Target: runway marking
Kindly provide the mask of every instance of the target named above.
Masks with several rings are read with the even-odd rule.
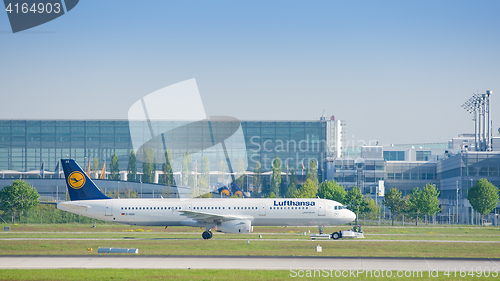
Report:
[[[318,239],[314,240],[308,239],[281,239],[251,238],[252,239],[244,238],[230,238],[226,239],[222,238],[215,238],[210,240],[231,241],[245,241],[249,240],[254,241],[290,241],[329,242],[333,243],[346,242],[357,242],[355,241],[364,242],[408,242],[439,243],[500,243],[500,241],[485,241],[451,240],[385,240],[363,239],[343,239],[339,240],[327,239]],[[131,241],[133,240],[138,241],[167,240],[204,240],[201,238],[136,238],[130,237],[132,238],[0,238],[0,241],[97,241],[101,240],[106,241],[118,241],[122,240]]]
[[[195,256],[191,257],[185,256],[119,256],[0,256],[0,269],[44,269],[67,268],[128,268],[133,269],[146,268],[169,269],[248,269],[271,270],[379,270],[410,270],[429,271],[433,270],[444,271],[455,268],[491,268],[500,268],[500,259],[468,259],[412,258],[369,258],[359,257],[343,258],[321,257],[251,257],[229,256],[218,257],[214,256]]]

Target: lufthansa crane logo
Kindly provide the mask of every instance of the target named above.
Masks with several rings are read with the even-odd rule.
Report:
[[[84,185],[86,181],[85,177],[82,172],[76,171],[70,174],[68,178],[68,185],[74,189],[80,189]]]

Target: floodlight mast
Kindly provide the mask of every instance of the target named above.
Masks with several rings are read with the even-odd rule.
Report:
[[[490,125],[491,124],[490,111],[490,99],[491,91],[489,90],[487,90],[485,95],[486,101],[485,107],[487,115],[488,115],[487,120],[487,145],[486,149],[487,151],[491,151],[492,149],[492,133]]]
[[[472,94],[474,95],[461,106],[470,113],[473,113],[473,120],[475,124],[475,151],[490,151],[491,149],[492,133],[490,125],[491,121],[490,112],[490,103],[489,98],[492,92],[488,90],[485,94]]]

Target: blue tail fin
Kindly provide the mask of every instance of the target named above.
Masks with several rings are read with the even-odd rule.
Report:
[[[220,195],[231,196],[232,194],[232,192],[226,187],[228,186],[223,186],[219,188],[218,191]]]
[[[240,197],[248,198],[249,197],[245,195],[245,194],[239,187],[236,183],[233,183],[231,184],[233,188],[234,194]]]
[[[72,159],[61,159],[61,162],[65,177],[67,187],[68,191],[71,201],[81,200],[111,199],[104,195],[97,187],[94,182],[90,179],[76,162]]]

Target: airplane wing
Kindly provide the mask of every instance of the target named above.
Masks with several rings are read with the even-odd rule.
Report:
[[[179,212],[191,219],[192,219],[201,223],[208,223],[224,221],[235,220],[249,220],[253,221],[254,217],[252,216],[243,216],[225,215],[209,213],[195,211],[183,210],[176,210]]]

